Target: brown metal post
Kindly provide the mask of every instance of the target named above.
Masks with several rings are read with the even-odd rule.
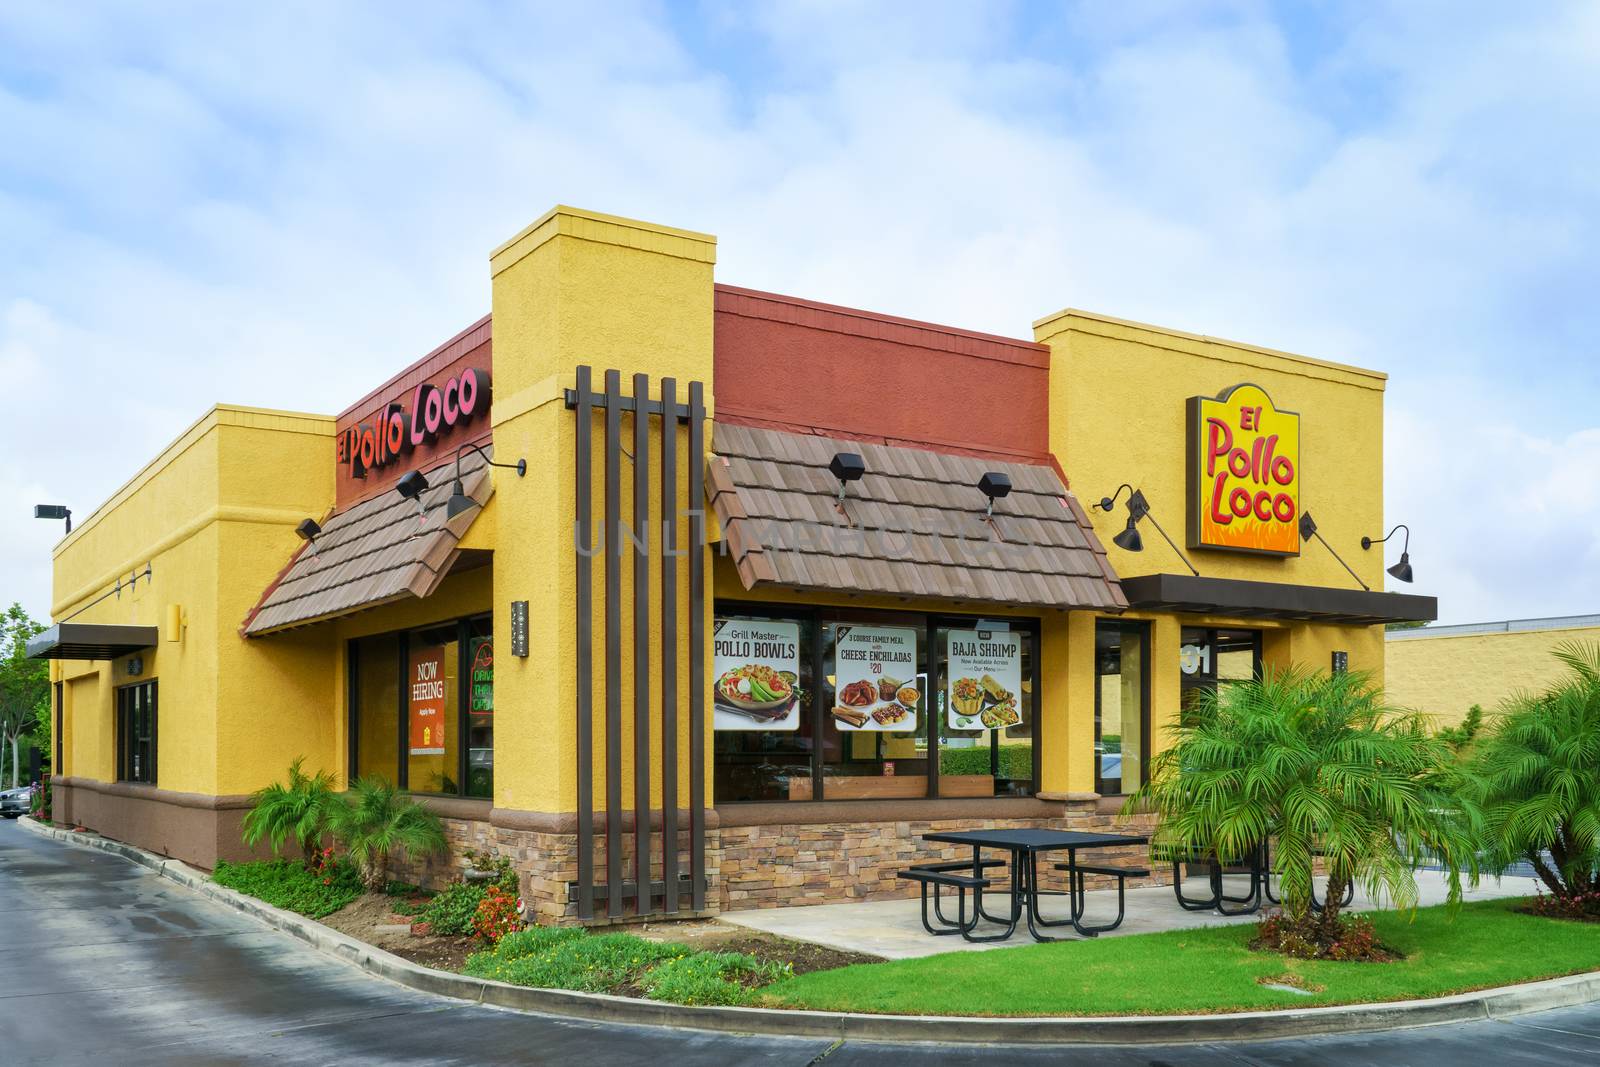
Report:
[[[605,619],[606,755],[606,832],[608,896],[607,915],[618,918],[623,912],[623,886],[621,796],[621,645],[620,560],[622,540],[620,512],[621,397],[619,371],[607,370],[605,376],[606,404],[605,423]]]
[[[576,386],[577,399],[575,444],[576,566],[576,634],[577,850],[578,912],[580,919],[593,919],[594,908],[592,760],[593,668],[592,657],[593,609],[592,568],[591,367],[578,366]]]
[[[661,423],[660,524],[662,532],[660,669],[661,675],[662,824],[664,909],[669,914],[678,911],[677,762],[677,669],[678,647],[677,624],[677,561],[675,557],[677,501],[676,470],[677,429],[675,380],[669,377],[661,380],[660,389],[662,412]]]
[[[633,417],[633,559],[633,680],[634,793],[636,913],[644,916],[654,909],[651,889],[650,720],[649,650],[650,630],[650,514],[648,375],[633,375],[634,412]]]
[[[688,469],[688,502],[690,522],[689,569],[689,636],[690,786],[689,790],[691,843],[690,856],[693,910],[702,911],[706,908],[704,776],[705,682],[704,661],[705,553],[704,422],[703,383],[693,380],[689,385]]]

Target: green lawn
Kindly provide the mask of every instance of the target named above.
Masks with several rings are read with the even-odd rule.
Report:
[[[952,952],[930,957],[814,972],[768,986],[758,1003],[768,1006],[899,1014],[979,1015],[1076,1015],[1209,1013],[1421,998],[1600,969],[1600,925],[1548,919],[1515,913],[1516,899],[1466,904],[1452,920],[1441,906],[1417,910],[1413,923],[1389,911],[1373,915],[1381,941],[1405,954],[1404,961],[1378,964],[1292,960],[1248,950],[1254,924],[1027,946],[983,952]],[[1265,988],[1258,980],[1287,974],[1320,991],[1308,996]]]

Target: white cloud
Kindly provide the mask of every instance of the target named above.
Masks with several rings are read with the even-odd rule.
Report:
[[[1025,337],[1032,319],[1067,303],[1390,370],[1389,514],[1413,525],[1420,591],[1436,592],[1452,620],[1600,608],[1594,436],[1600,383],[1589,360],[1600,326],[1589,288],[1600,269],[1600,146],[1575,133],[1600,126],[1600,18],[1589,4],[1474,18],[1408,5],[1363,11],[1314,34],[1273,24],[1252,5],[1117,14],[1097,3],[1060,13],[980,4],[938,9],[800,3],[665,11],[648,4],[525,11],[468,4],[405,10],[302,4],[190,9],[165,19],[114,7],[22,5],[0,17],[0,117],[12,146],[0,164],[0,373],[34,378],[0,442],[1,535],[0,596],[46,611],[50,532],[23,511],[37,496],[87,511],[215,400],[333,412],[488,308],[487,250],[557,200],[718,233],[721,279]]]

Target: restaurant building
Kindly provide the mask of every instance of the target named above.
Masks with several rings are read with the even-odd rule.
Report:
[[[1383,374],[1071,309],[1040,317],[1028,338],[1003,337],[725,285],[714,280],[714,237],[559,206],[491,253],[491,311],[332,418],[224,405],[208,411],[54,550],[54,625],[29,650],[53,660],[58,817],[202,866],[244,855],[238,833],[248,796],[304,756],[308,768],[394,780],[444,816],[456,851],[409,873],[435,882],[452,876],[465,846],[511,856],[540,918],[591,920],[901,896],[894,872],[931,851],[919,836],[933,829],[997,826],[1107,827],[1143,777],[1187,698],[1271,665],[1384,672],[1384,622],[1436,617],[1433,598],[1383,592],[1382,515]]]

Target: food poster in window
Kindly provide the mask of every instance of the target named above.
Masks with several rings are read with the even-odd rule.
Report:
[[[444,665],[446,650],[445,646],[420,646],[410,652],[408,682],[409,736],[409,751],[411,755],[443,755],[445,750],[447,684]]]
[[[719,731],[796,731],[800,726],[803,693],[798,688],[800,643],[798,623],[772,620],[715,619],[713,630],[714,656],[713,730]]]
[[[948,728],[962,731],[1003,729],[1021,723],[1020,696],[1022,689],[1022,635],[1015,632],[987,630],[950,630],[947,637]]]
[[[859,731],[914,732],[923,700],[922,681],[917,672],[917,630],[909,628],[838,623],[835,628],[835,698],[830,717],[836,729],[846,733]]]
[[[488,637],[474,637],[469,642],[470,670],[470,712],[476,715],[488,715],[493,713],[494,662],[492,640]]]

